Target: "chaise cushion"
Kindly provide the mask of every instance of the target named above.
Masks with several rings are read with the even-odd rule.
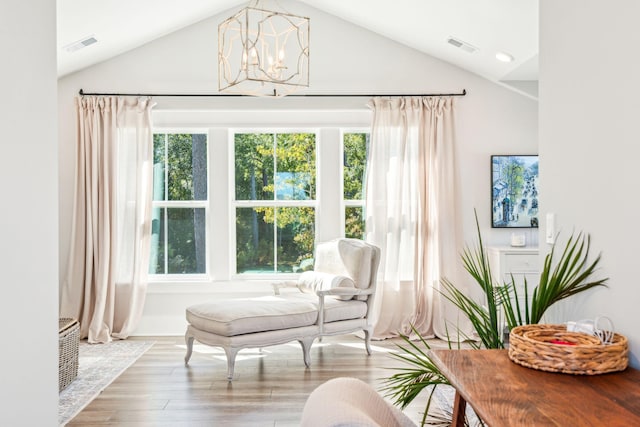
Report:
[[[349,277],[327,273],[312,271],[306,271],[299,277],[297,286],[302,292],[313,293],[323,290],[328,290],[340,287],[353,288],[355,289],[354,281]],[[343,296],[339,299],[348,300],[354,298],[351,296]]]
[[[317,308],[312,302],[304,300],[288,300],[277,297],[262,297],[260,298],[233,299],[197,304],[187,308],[186,315],[188,322],[196,328],[200,330],[224,336],[233,336],[251,333],[300,327],[312,325],[317,321]]]
[[[324,322],[329,323],[346,320],[359,319],[364,318],[367,312],[367,303],[363,301],[353,300],[342,301],[332,296],[325,297],[324,312]],[[316,295],[296,292],[284,294],[284,298],[290,301],[303,301],[311,303],[316,307],[318,306],[318,299]]]
[[[363,289],[369,288],[372,278],[372,266],[373,250],[369,244],[357,239],[337,239],[316,245],[314,269],[316,271],[337,275],[350,277],[354,282],[356,288]],[[358,298],[356,299],[366,299],[366,296]]]
[[[366,314],[367,310],[367,305],[365,302],[356,300],[342,301],[332,298],[325,298],[324,321],[325,323],[329,323],[339,321],[363,318]]]

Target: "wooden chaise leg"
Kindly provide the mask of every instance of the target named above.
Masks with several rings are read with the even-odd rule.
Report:
[[[311,362],[310,355],[310,350],[314,340],[315,340],[315,337],[309,337],[298,340],[298,341],[301,345],[303,350],[303,356],[304,362],[306,367],[310,367]]]
[[[371,338],[372,332],[371,328],[365,328],[363,329],[365,336],[365,345],[366,351],[368,355],[371,355],[372,353],[370,345]]]
[[[187,350],[187,352],[185,356],[185,365],[188,365],[188,363],[192,354],[193,349],[194,337],[192,336],[187,335],[186,334],[185,339]]]
[[[227,377],[229,381],[232,381],[234,372],[235,360],[239,349],[235,348],[227,347],[223,347],[227,358],[228,373]],[[185,365],[187,365],[189,361],[192,354],[193,349],[194,337],[186,333],[185,339],[187,350],[185,357]]]
[[[240,349],[228,347],[224,347],[224,350],[227,358],[228,372],[228,376],[227,374],[228,381],[232,381],[233,379],[235,362],[236,356],[239,350]]]

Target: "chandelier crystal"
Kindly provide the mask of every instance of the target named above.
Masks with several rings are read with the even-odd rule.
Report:
[[[263,6],[261,0],[256,0],[220,24],[218,28],[219,38],[218,56],[219,68],[218,72],[219,84],[219,91],[258,96],[284,96],[309,86],[309,18],[293,15],[285,11],[270,10]]]

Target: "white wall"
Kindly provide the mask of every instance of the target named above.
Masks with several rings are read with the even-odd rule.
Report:
[[[540,108],[541,206],[543,211],[555,213],[557,225],[565,235],[574,230],[582,230],[591,234],[593,251],[603,253],[601,275],[610,278],[608,289],[602,289],[580,298],[580,304],[567,304],[557,317],[580,319],[604,315],[612,319],[617,330],[628,337],[631,347],[631,364],[640,368],[640,336],[638,310],[640,291],[638,284],[638,245],[640,230],[637,226],[640,207],[637,170],[640,148],[637,122],[640,115],[640,59],[633,47],[640,43],[640,33],[637,28],[637,18],[640,14],[640,3],[634,0],[617,0],[606,2],[595,0],[542,0],[540,6]]]
[[[312,23],[310,93],[386,93],[452,93],[466,89],[469,95],[457,99],[456,133],[462,193],[465,239],[470,242],[475,241],[473,209],[477,208],[488,243],[505,243],[509,241],[510,230],[490,230],[490,154],[528,154],[537,152],[537,102],[477,76],[299,3],[286,5],[291,12],[309,16]],[[103,63],[68,76],[59,81],[60,135],[60,226],[61,236],[69,236],[72,203],[74,119],[72,99],[80,88],[94,92],[165,92],[217,92],[217,26],[228,14],[206,20]],[[279,109],[330,110],[361,110],[359,122],[354,124],[369,125],[363,98],[347,99],[205,99],[175,100],[156,98],[158,111],[176,108],[224,110],[233,117],[233,111],[242,112],[242,120],[256,122],[265,116],[265,112]],[[160,317],[173,315],[183,320],[185,303],[203,296],[154,294],[152,289],[148,296],[145,317],[155,312]],[[65,273],[69,243],[67,237],[60,241],[61,274]],[[144,320],[138,332],[142,334],[154,332],[144,326]],[[537,233],[531,231],[528,242],[537,242]],[[155,304],[156,299],[162,299],[161,307]],[[172,296],[180,300],[180,304],[171,301]],[[183,332],[180,322],[179,333]]]
[[[3,60],[0,69],[0,120],[2,163],[0,168],[3,202],[0,212],[0,261],[3,295],[0,301],[0,323],[3,327],[2,373],[0,383],[0,426],[57,426],[58,366],[57,336],[58,266],[58,244],[57,229],[58,211],[56,97],[56,19],[55,2],[44,0],[25,2],[21,0],[3,0],[0,4],[0,48]]]

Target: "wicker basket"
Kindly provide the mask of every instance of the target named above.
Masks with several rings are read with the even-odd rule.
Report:
[[[598,337],[582,333],[567,332],[565,325],[536,324],[520,326],[513,329],[510,334],[509,349],[508,355],[513,362],[529,368],[545,371],[581,375],[594,375],[625,370],[628,365],[628,343],[625,337],[616,333],[611,344],[603,345]]]
[[[61,391],[69,385],[77,376],[78,370],[79,342],[80,330],[78,320],[69,318],[59,318],[59,391]]]

